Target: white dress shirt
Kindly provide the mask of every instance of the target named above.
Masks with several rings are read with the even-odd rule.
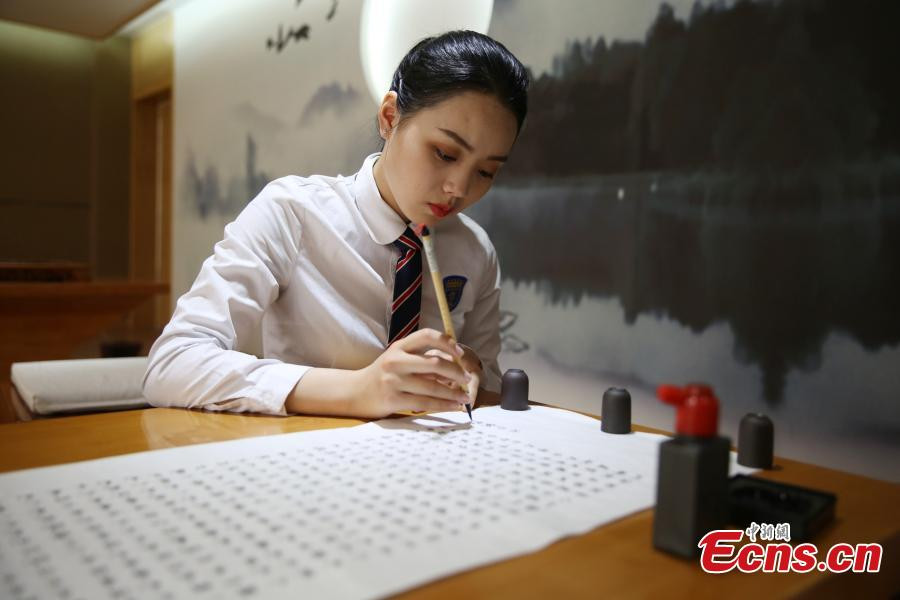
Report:
[[[285,414],[284,400],[311,367],[358,369],[371,364],[386,349],[391,313],[395,266],[400,252],[392,245],[407,225],[379,195],[372,168],[379,155],[373,153],[354,177],[283,177],[267,185],[225,229],[224,239],[216,244],[189,291],[178,300],[173,317],[151,349],[143,390],[151,405]],[[466,281],[451,315],[459,341],[473,349],[484,364],[483,388],[499,392],[499,268],[496,253],[485,231],[466,215],[450,215],[432,227],[437,258],[443,277]],[[424,273],[420,328],[443,329],[431,277]],[[262,357],[243,353],[262,329]]]

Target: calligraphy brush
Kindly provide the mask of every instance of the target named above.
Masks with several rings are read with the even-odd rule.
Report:
[[[438,265],[434,249],[434,244],[430,233],[426,225],[422,224],[414,227],[415,232],[422,239],[424,250],[428,264],[440,310],[442,320],[445,333],[456,343],[456,336],[450,315],[450,311],[442,282],[442,277]],[[471,422],[472,418],[472,411],[470,403],[466,403],[465,407]],[[456,362],[462,367],[461,360],[457,357]]]

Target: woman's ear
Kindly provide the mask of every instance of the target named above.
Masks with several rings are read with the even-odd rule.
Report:
[[[379,107],[377,117],[380,136],[384,139],[387,140],[393,130],[396,126],[399,119],[399,115],[397,105],[397,93],[393,91],[389,91],[385,95]]]

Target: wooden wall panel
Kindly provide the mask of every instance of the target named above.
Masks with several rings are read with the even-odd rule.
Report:
[[[173,21],[170,14],[148,25],[134,36],[132,40],[132,97],[138,98],[156,94],[171,88],[173,79]]]

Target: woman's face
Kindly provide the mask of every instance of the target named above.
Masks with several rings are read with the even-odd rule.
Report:
[[[479,200],[488,190],[509,153],[517,135],[517,122],[513,113],[492,96],[477,92],[462,92],[429,108],[423,109],[406,118],[400,118],[396,106],[396,93],[388,92],[378,113],[379,128],[385,140],[384,152],[375,165],[375,179],[382,197],[406,221],[418,224],[433,225],[445,217],[461,211]]]

